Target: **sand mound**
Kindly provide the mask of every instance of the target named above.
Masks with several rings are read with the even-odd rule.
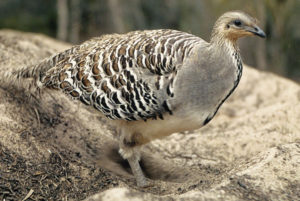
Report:
[[[71,101],[61,93],[54,91],[46,91],[39,100],[29,100],[20,92],[0,88],[0,200],[63,200],[202,200],[300,200],[300,86],[292,81],[245,66],[244,74],[237,90],[221,109],[212,122],[202,129],[190,133],[174,134],[163,140],[157,140],[145,147],[142,156],[142,165],[148,177],[155,180],[155,186],[144,189],[137,188],[127,163],[117,154],[117,143],[110,134],[114,131],[98,113],[75,101]],[[0,30],[0,73],[7,69],[16,68],[34,63],[56,52],[66,49],[69,45],[41,35],[5,30]]]

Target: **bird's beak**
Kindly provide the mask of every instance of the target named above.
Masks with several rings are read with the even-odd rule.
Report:
[[[263,30],[258,27],[259,26],[253,25],[255,26],[248,26],[246,27],[246,31],[251,32],[251,33],[260,37],[265,38],[266,36],[266,35]]]

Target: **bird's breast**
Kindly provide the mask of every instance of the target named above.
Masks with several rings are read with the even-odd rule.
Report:
[[[241,77],[242,71],[242,63],[238,53],[234,52],[226,57],[209,57],[208,55],[206,60],[195,61],[185,64],[187,65],[186,69],[179,72],[175,85],[175,98],[171,102],[172,107],[179,109],[173,113],[176,115],[184,117],[193,115],[194,124],[201,125],[205,124],[213,118],[220,107],[224,102],[232,93],[237,86]]]

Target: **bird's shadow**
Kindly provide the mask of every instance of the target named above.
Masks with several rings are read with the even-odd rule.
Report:
[[[155,180],[160,180],[170,182],[176,182],[181,183],[185,182],[188,178],[193,179],[194,177],[192,173],[187,166],[184,168],[173,164],[170,162],[165,160],[157,154],[150,153],[146,152],[142,152],[141,156],[140,165],[146,177]],[[97,160],[102,162],[97,163],[102,167],[118,175],[129,177],[133,177],[130,166],[127,160],[123,159],[121,155],[119,154],[117,145],[107,150],[106,154],[102,155],[102,158]]]

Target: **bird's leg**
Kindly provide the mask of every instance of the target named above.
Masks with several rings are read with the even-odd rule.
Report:
[[[147,187],[149,184],[144,175],[139,163],[140,158],[139,147],[137,142],[136,142],[133,137],[131,140],[127,140],[126,138],[121,137],[119,154],[120,153],[121,154],[123,158],[128,160],[130,166],[133,174],[136,180],[137,184],[137,186],[142,187]]]
[[[130,165],[132,171],[136,179],[137,185],[137,186],[141,187],[145,187],[149,185],[144,175],[139,163],[139,159],[136,154],[133,154],[132,156],[127,159]]]

